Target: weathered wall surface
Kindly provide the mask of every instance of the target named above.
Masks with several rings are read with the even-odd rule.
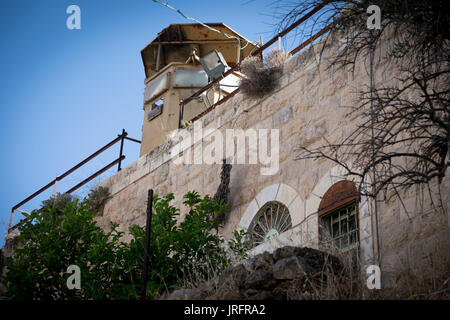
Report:
[[[233,164],[230,182],[230,199],[232,208],[222,232],[225,237],[230,237],[235,229],[248,227],[253,217],[266,202],[276,200],[286,205],[289,209],[293,225],[292,229],[254,249],[254,254],[286,245],[305,245],[318,248],[318,221],[317,212],[321,198],[334,183],[344,179],[340,170],[328,161],[294,160],[295,149],[301,146],[305,147],[320,146],[324,137],[332,141],[338,141],[351,131],[354,125],[346,114],[358,99],[358,91],[369,84],[367,61],[357,63],[354,72],[335,71],[326,69],[326,63],[318,64],[318,51],[309,49],[285,62],[284,72],[279,89],[274,93],[258,100],[245,99],[242,94],[238,94],[203,117],[203,128],[218,128],[222,133],[227,129],[280,129],[280,155],[278,172],[273,175],[260,175],[261,164]],[[220,165],[194,164],[176,164],[171,158],[170,149],[173,143],[169,140],[101,184],[110,188],[113,197],[107,204],[99,224],[106,228],[110,221],[119,222],[121,231],[127,231],[131,224],[144,225],[147,190],[152,187],[157,194],[175,193],[175,204],[185,213],[181,198],[188,190],[195,190],[202,194],[214,195],[220,181]],[[405,197],[405,209],[399,201],[387,202],[379,198],[380,221],[379,226],[382,248],[383,268],[387,271],[409,266],[426,258],[426,254],[433,249],[446,247],[449,253],[450,233],[448,211],[434,210],[426,194],[423,201],[418,201],[420,189],[416,194],[412,192]],[[359,223],[362,261],[367,264],[373,263],[375,252],[375,226],[372,201],[363,198],[359,204]],[[375,58],[375,86],[390,81],[395,75],[394,68]],[[448,209],[449,185],[448,178],[442,187],[444,208]],[[333,54],[333,48],[328,48],[324,56]]]

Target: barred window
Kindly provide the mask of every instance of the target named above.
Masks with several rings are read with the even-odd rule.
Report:
[[[253,246],[256,246],[275,237],[288,230],[292,227],[292,223],[288,208],[283,204],[277,201],[272,201],[265,204],[258,212],[253,219],[248,230],[252,240]]]
[[[359,244],[359,239],[358,235],[359,231],[357,217],[356,203],[351,204],[346,206],[326,215],[321,218],[326,234],[322,234],[322,238],[325,245],[328,240],[328,244],[333,246],[343,253],[352,250],[357,249]]]
[[[353,182],[343,180],[333,185],[324,195],[320,204],[318,213],[319,217],[319,230],[320,244],[322,248],[327,250],[332,249],[343,253],[348,252],[353,255],[355,263],[358,261],[359,236],[358,213],[357,199],[358,201],[358,193],[356,187]]]

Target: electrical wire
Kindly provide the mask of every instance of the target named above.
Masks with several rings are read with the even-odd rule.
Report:
[[[153,2],[164,6],[178,13],[186,19],[189,20],[196,22],[212,31],[219,33],[230,39],[237,39],[240,50],[244,49],[248,46],[249,42],[248,41],[244,39],[239,39],[241,38],[231,35],[230,35],[224,32],[211,27],[200,21],[194,18],[190,17],[186,15],[180,10],[176,8],[175,8],[166,2],[161,1],[157,0],[152,0]],[[241,46],[241,40],[243,40],[247,43],[242,47]]]

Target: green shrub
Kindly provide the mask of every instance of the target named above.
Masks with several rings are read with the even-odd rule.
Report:
[[[111,223],[111,231],[106,232],[96,225],[94,219],[95,213],[91,209],[89,200],[71,199],[62,209],[53,202],[46,202],[40,213],[35,210],[30,215],[30,219],[19,228],[18,244],[13,255],[5,261],[8,271],[2,282],[7,286],[6,299],[37,299],[41,300],[68,299],[137,299],[140,291],[141,275],[145,234],[145,228],[135,225],[130,228],[132,239],[129,243],[119,242],[124,233],[117,231],[118,224]],[[150,244],[150,265],[148,273],[147,298],[155,298],[184,284],[183,276],[192,272],[192,268],[206,278],[208,273],[206,266],[214,265],[217,270],[222,270],[228,263],[226,252],[222,245],[223,239],[216,233],[222,224],[218,218],[228,207],[207,196],[202,198],[195,192],[188,192],[184,198],[184,204],[190,208],[182,222],[177,224],[179,209],[172,206],[173,194],[169,194],[162,198],[155,195],[153,204],[152,229]],[[81,290],[69,290],[65,284],[69,276],[66,272],[68,265],[76,264],[81,269]]]
[[[49,208],[54,207],[55,211],[55,212],[60,213],[66,206],[69,202],[73,202],[75,198],[71,195],[67,193],[56,193],[56,195],[51,197],[48,199],[43,201],[42,203],[41,210],[45,211]]]
[[[91,190],[88,196],[87,201],[89,205],[89,209],[93,211],[99,215],[103,215],[103,210],[106,203],[111,197],[108,188],[107,188],[100,186]]]
[[[228,244],[231,251],[232,255],[231,259],[236,260],[242,260],[248,258],[247,252],[253,247],[251,238],[250,237],[249,233],[244,230],[238,230],[240,231],[235,230],[233,234],[234,238],[229,241]]]

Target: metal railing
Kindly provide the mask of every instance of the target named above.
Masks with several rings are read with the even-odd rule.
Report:
[[[65,192],[69,194],[73,192],[93,179],[117,164],[117,171],[120,171],[122,162],[126,158],[123,154],[123,149],[125,140],[129,140],[138,143],[142,143],[139,140],[128,137],[128,133],[123,129],[121,134],[120,134],[110,142],[64,173],[58,176],[43,187],[38,190],[31,195],[12,207],[8,229],[8,234],[12,231],[16,229],[29,219],[27,217],[12,227],[13,216],[15,211],[22,213],[27,213],[24,211],[18,208],[31,200],[52,186],[56,185],[60,181],[105,151],[120,141],[120,148],[119,157],[81,182],[76,185]]]
[[[242,61],[235,65],[216,79],[212,81],[186,99],[180,101],[179,118],[179,128],[182,128],[182,124],[185,105],[197,98],[202,94],[213,87],[219,85],[222,80],[239,69]],[[249,56],[254,56],[262,52],[301,24],[306,21],[326,6],[322,4],[314,8],[278,34],[259,48],[249,54]],[[333,27],[334,23],[331,23],[289,52],[292,55],[294,55],[320,37],[329,31]],[[193,122],[199,119],[211,111],[216,107],[229,99],[239,92],[239,87],[231,93],[227,95],[202,112],[189,121]]]

